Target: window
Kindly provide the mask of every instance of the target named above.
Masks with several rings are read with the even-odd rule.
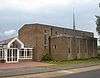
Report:
[[[46,46],[47,48],[48,44],[48,37],[45,33],[44,38],[44,48]]]
[[[55,48],[56,50],[56,46],[55,44]]]
[[[15,40],[10,46],[10,48],[20,48],[21,47],[21,43],[20,45],[19,42]]]
[[[21,49],[19,53],[21,58],[24,58],[24,49]]]
[[[44,34],[47,35],[48,34],[47,30],[44,30]]]
[[[0,49],[0,59],[3,59],[4,57],[4,50],[2,49]]]
[[[27,57],[30,57],[31,59],[32,55],[32,50],[28,49],[27,50]]]
[[[70,53],[70,48],[68,48],[68,52]]]
[[[48,36],[44,35],[44,43],[46,46],[47,42],[47,37]]]
[[[53,45],[53,48],[56,49],[58,47],[55,45]]]
[[[48,33],[46,32],[48,31],[44,30],[45,33]]]
[[[31,58],[32,58],[32,49],[20,49],[19,56],[19,57],[24,59]]]
[[[45,45],[44,48],[45,49],[48,47]]]

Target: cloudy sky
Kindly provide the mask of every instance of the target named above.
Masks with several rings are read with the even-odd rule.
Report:
[[[72,10],[73,6],[75,10],[76,24],[76,28],[80,30],[88,31],[93,32],[95,33],[95,37],[98,37],[95,29],[96,27],[95,22],[96,20],[95,15],[100,15],[100,7],[99,9],[98,5],[100,1],[98,0],[0,0],[0,40],[2,40],[11,37],[12,37],[17,35],[18,28],[19,30],[24,24],[33,23],[39,23],[46,24],[55,25],[68,28],[72,28],[72,14],[73,8]]]

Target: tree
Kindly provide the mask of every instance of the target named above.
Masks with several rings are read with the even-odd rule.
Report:
[[[96,29],[99,35],[100,35],[100,16],[96,16],[97,20],[96,21],[96,25],[97,25]]]

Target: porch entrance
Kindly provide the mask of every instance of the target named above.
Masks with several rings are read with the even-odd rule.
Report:
[[[9,48],[11,49],[7,49],[7,61],[5,62],[10,63],[14,62],[12,63],[17,62],[18,62],[18,49],[16,48]]]

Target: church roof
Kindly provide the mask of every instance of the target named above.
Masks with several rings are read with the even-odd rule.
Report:
[[[5,39],[7,40],[0,41],[0,45],[4,45],[8,44],[11,40],[15,38],[14,36],[13,38]]]

